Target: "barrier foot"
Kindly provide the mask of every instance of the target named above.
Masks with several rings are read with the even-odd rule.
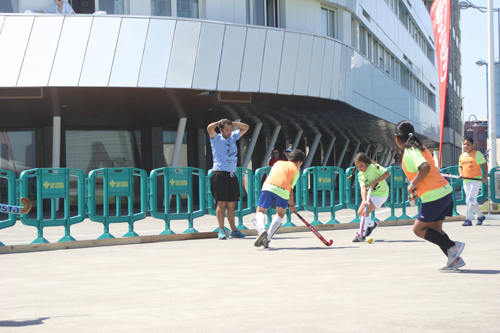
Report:
[[[359,217],[356,218],[349,222],[350,223],[359,223],[361,221]]]
[[[237,228],[239,230],[246,230],[250,229],[248,228],[242,224],[240,225],[238,225]]]
[[[164,231],[159,234],[162,235],[171,235],[176,233],[174,232],[170,229],[165,229]]]
[[[64,236],[56,242],[66,242],[75,241],[77,240],[70,235],[66,235]]]
[[[310,223],[312,225],[323,225],[323,223],[318,220],[315,220]]]
[[[341,222],[339,222],[335,219],[334,219],[330,220],[330,221],[326,223],[326,225],[337,224]]]
[[[0,246],[4,246],[6,245],[1,242],[0,243]]]
[[[280,227],[295,227],[296,225],[291,222],[287,222]]]
[[[383,221],[389,221],[398,220],[398,217],[394,216],[391,216],[386,219]],[[371,219],[375,221],[373,218]]]
[[[139,236],[136,232],[132,231],[130,231],[128,232],[121,237],[137,237]]]
[[[39,244],[48,243],[50,242],[43,237],[39,237],[35,239],[31,244]]]
[[[184,234],[191,233],[197,233],[199,232],[195,229],[193,228],[189,228],[187,229],[183,232]]]
[[[379,219],[374,216],[373,217],[372,215],[371,220],[375,222],[381,221]]]
[[[411,219],[411,217],[405,214],[401,215],[398,219]]]
[[[114,239],[115,237],[111,234],[108,232],[106,232],[104,233],[96,239]]]

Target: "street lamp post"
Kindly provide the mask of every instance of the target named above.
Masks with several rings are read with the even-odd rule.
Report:
[[[490,148],[489,168],[493,168],[497,166],[496,135],[495,88],[495,66],[488,66],[489,79],[488,83],[488,113],[489,117],[488,128],[488,133]],[[500,47],[500,9],[496,8],[493,8],[493,4],[492,0],[488,0],[488,7],[480,7],[473,4],[468,0],[458,2],[457,6],[462,9],[475,8],[483,13],[487,12],[488,16],[488,64],[495,64],[494,59],[493,23],[493,11],[498,12],[498,25],[499,31],[498,35],[499,39],[499,49]],[[500,49],[499,54],[500,56]]]
[[[477,67],[478,66],[486,66],[486,88],[487,106],[487,110],[489,110],[489,92],[488,71],[488,63],[481,59],[476,62]],[[487,125],[489,122],[489,114],[487,111]]]

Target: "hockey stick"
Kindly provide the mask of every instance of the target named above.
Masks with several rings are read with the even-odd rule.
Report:
[[[483,179],[477,178],[471,178],[465,177],[458,175],[447,174],[441,173],[442,176],[448,178],[454,178],[468,180],[476,180],[480,181]]]
[[[367,206],[366,204],[363,213],[363,215],[360,222],[359,229],[357,236],[359,241],[362,241],[364,237],[364,229],[365,219],[367,214],[368,206],[370,205],[370,201],[372,188],[370,186],[367,193],[367,199],[366,197]]]
[[[27,198],[22,197],[20,200],[23,205],[24,206],[19,206],[3,204],[0,204],[0,213],[24,214],[28,213],[31,209],[31,201]]]
[[[321,240],[326,246],[330,246],[333,244],[333,240],[328,241],[311,225],[297,212],[295,212],[295,213],[304,224]]]

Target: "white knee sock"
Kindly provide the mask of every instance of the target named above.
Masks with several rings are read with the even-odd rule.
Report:
[[[270,227],[268,231],[268,235],[267,237],[269,241],[271,240],[273,236],[279,228],[281,226],[282,222],[283,219],[277,215],[275,215],[271,223]]]
[[[257,230],[259,233],[265,230],[265,222],[266,216],[265,214],[261,212],[257,212],[256,215],[256,225]]]
[[[476,211],[476,217],[479,218],[484,216],[483,213],[482,213],[479,205],[475,205],[474,208],[475,213]]]
[[[364,228],[363,233],[366,234],[366,231],[368,227],[374,226],[374,221],[370,218],[372,217],[367,216],[365,219],[364,224]]]

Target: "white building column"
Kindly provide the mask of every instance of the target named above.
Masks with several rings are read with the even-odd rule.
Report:
[[[297,147],[299,143],[303,133],[303,130],[299,130],[296,135],[292,146],[292,151],[296,149],[297,149]]]
[[[179,121],[176,138],[172,160],[170,166],[173,167],[177,167],[178,165],[181,151],[183,138],[184,136],[187,119],[188,118],[180,118]]]
[[[314,138],[313,142],[309,148],[309,152],[304,163],[303,164],[302,169],[305,169],[309,167],[311,163],[318,146],[320,139],[322,135],[319,133],[317,133]]]
[[[361,142],[359,141],[358,141],[356,146],[354,150],[349,164],[348,163],[348,168],[352,166],[354,162],[354,159],[356,155],[358,152]]]
[[[281,125],[277,125],[274,130],[268,147],[266,151],[265,155],[261,164],[261,168],[264,167],[268,166],[268,162],[270,158],[272,150],[274,149],[274,146],[277,140],[277,138],[281,129]]]
[[[346,139],[346,141],[344,145],[340,155],[339,158],[337,165],[337,167],[341,167],[340,166],[343,160],[344,156],[349,144],[350,140],[348,139]]]
[[[322,166],[326,166],[327,163],[330,157],[331,151],[333,150],[334,144],[336,140],[336,138],[334,135],[333,137],[329,145],[329,146],[325,152],[325,156],[323,162],[322,161]]]
[[[243,162],[242,167],[247,168],[249,163],[250,163],[251,157],[252,155],[262,127],[262,122],[258,122],[255,126],[254,131],[253,131],[249,146],[248,146],[246,154]]]

